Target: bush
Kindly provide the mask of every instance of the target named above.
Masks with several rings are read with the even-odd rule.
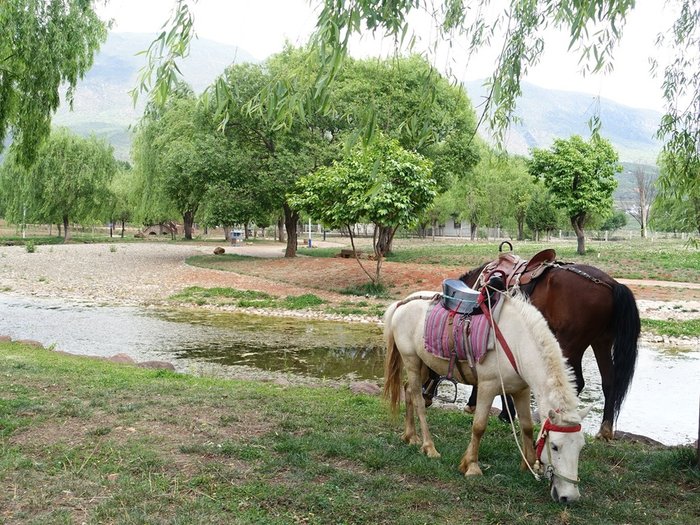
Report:
[[[36,249],[35,245],[33,241],[30,240],[26,242],[25,247],[27,253],[35,253]]]

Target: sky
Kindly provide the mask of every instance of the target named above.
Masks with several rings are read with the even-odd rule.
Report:
[[[657,33],[666,30],[673,20],[673,13],[663,0],[637,0],[637,6],[629,16],[620,45],[615,52],[614,72],[607,74],[602,73],[586,77],[581,76],[577,53],[567,50],[568,42],[566,35],[548,31],[544,58],[528,74],[524,80],[546,88],[587,93],[634,107],[663,110],[661,79],[651,77],[648,58],[660,54],[654,43]],[[302,46],[313,31],[316,19],[315,10],[316,1],[302,0],[199,0],[195,6],[195,31],[199,37],[241,47],[260,60],[282,49],[286,41]],[[110,0],[98,9],[102,17],[114,19],[113,32],[157,32],[167,20],[176,0]],[[449,52],[448,58],[443,51],[434,62],[437,67],[444,70],[449,62],[452,74],[461,80],[472,80],[485,78],[491,73],[496,53],[487,49],[467,61],[461,46],[455,45]],[[352,43],[351,54],[358,57],[385,55],[393,50],[391,43],[383,42],[366,35]],[[417,19],[427,36],[424,41],[430,40],[428,23]]]

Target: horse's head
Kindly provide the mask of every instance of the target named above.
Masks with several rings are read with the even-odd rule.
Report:
[[[578,465],[579,455],[585,441],[580,423],[590,410],[589,408],[570,414],[563,415],[550,409],[548,417],[543,424],[537,444],[537,460],[541,465],[545,475],[551,481],[551,495],[554,501],[561,503],[573,503],[581,497],[578,487]]]

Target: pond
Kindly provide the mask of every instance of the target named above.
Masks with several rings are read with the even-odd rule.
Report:
[[[222,369],[234,365],[245,365],[253,368],[330,379],[380,379],[383,374],[383,353],[380,327],[372,324],[359,324],[186,310],[165,311],[127,307],[99,307],[61,301],[17,297],[0,293],[0,335],[8,335],[15,339],[33,339],[69,353],[104,356],[125,353],[137,360],[164,360],[172,362],[178,370],[185,372],[197,369],[199,364]],[[667,444],[683,444],[696,440],[698,432],[698,400],[700,396],[700,348],[687,351],[669,350],[642,346],[634,380],[618,422],[617,429],[648,436]],[[594,404],[594,417],[589,416],[585,431],[596,433],[603,405],[600,381],[593,353],[589,351],[584,358],[585,388],[581,395],[582,402]]]

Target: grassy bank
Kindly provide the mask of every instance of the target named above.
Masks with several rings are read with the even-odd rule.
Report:
[[[389,418],[379,398],[353,394],[344,389],[283,387],[271,384],[205,379],[68,356],[16,344],[0,343],[0,481],[0,521],[7,523],[370,523],[530,523],[535,519],[544,523],[586,524],[593,523],[677,524],[694,523],[700,509],[700,473],[691,464],[696,454],[689,448],[659,448],[619,442],[609,445],[589,440],[582,454],[580,470],[583,501],[567,509],[550,501],[547,486],[518,471],[518,461],[508,428],[492,420],[482,446],[483,479],[464,479],[456,468],[466,443],[471,416],[462,413],[432,410],[429,414],[441,460],[429,460],[399,440],[399,423]]]

